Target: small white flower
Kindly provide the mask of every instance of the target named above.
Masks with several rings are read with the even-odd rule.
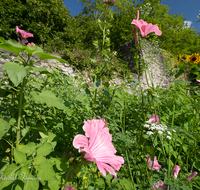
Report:
[[[173,129],[171,130],[175,133],[177,132]]]
[[[172,134],[168,131],[166,132],[170,135]]]
[[[163,134],[163,132],[162,131],[158,131],[159,134]]]
[[[171,137],[170,136],[166,136],[167,139],[171,140]]]
[[[149,121],[145,121],[145,123],[151,124],[151,122]]]
[[[147,135],[150,135],[148,136],[155,134],[151,131],[147,131]]]
[[[150,125],[145,124],[144,126],[145,128],[149,128]]]

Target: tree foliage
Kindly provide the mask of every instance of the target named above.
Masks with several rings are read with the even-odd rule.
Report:
[[[42,44],[44,45],[48,43],[54,43],[54,46],[59,44],[62,40],[66,43],[74,43],[76,40],[76,31],[72,29],[75,23],[73,18],[72,18],[68,9],[64,5],[62,0],[4,0],[0,0],[0,11],[1,9],[0,20],[2,21],[0,24],[0,36],[7,38],[5,39],[11,38],[15,39],[17,38],[15,30],[16,26],[24,30],[34,34],[34,42],[38,44]]]

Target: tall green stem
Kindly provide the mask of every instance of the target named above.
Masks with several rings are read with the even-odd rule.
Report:
[[[17,149],[19,144],[20,139],[19,141],[20,137],[20,132],[21,118],[22,106],[23,92],[25,83],[25,79],[23,79],[23,80],[19,96],[20,96],[19,99],[19,107],[18,118],[17,129],[16,127],[17,132],[16,147]]]

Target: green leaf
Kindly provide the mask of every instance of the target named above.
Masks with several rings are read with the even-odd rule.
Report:
[[[32,96],[35,101],[41,103],[41,104],[45,103],[48,104],[46,105],[50,107],[53,106],[59,108],[57,109],[67,110],[67,109],[64,104],[60,98],[56,97],[54,93],[48,90],[43,90],[42,92],[38,94],[35,92],[34,91],[32,92],[31,93]]]
[[[12,62],[8,62],[4,64],[2,69],[7,71],[8,75],[10,78],[10,79],[16,87],[21,83],[24,78],[28,73],[28,72],[27,68],[22,67],[16,63]]]
[[[32,45],[28,46],[25,46],[26,53],[27,52],[30,54],[34,55],[39,53],[43,53],[43,52],[42,48],[41,48],[37,46]]]
[[[96,74],[95,76],[94,85],[94,89],[98,88],[99,87],[101,83],[99,78],[97,78]]]
[[[8,123],[7,121],[6,121],[2,119],[0,119],[0,140],[10,128],[16,121],[14,118],[11,118]]]
[[[12,175],[14,175],[16,171],[21,167],[16,165],[16,164],[13,163],[7,166],[7,167],[3,172],[3,176],[8,177],[8,176],[15,177]]]
[[[32,175],[29,170],[27,166],[23,167],[21,169],[20,175],[20,179],[24,182],[24,186],[23,190],[34,190],[39,189],[39,178],[36,178],[38,177]]]
[[[194,167],[200,171],[200,161],[198,161],[194,163]]]
[[[26,155],[25,154],[21,152],[16,149],[14,149],[14,154],[15,162],[18,163],[22,163],[26,161]]]
[[[37,177],[40,178],[42,179],[40,180],[44,180],[51,181],[49,180],[57,181],[57,179],[55,173],[51,164],[52,163],[48,163],[47,161],[42,163],[38,166],[37,165],[37,170],[38,172]]]
[[[97,178],[96,182],[95,183],[98,188],[105,189],[105,183],[103,179],[101,178]]]
[[[67,63],[67,61],[59,58],[51,55],[47,53],[38,52],[37,54],[40,56],[40,60],[52,59],[56,59],[57,60],[61,63]]]
[[[34,163],[35,165],[39,165],[47,161],[46,158],[41,155],[37,155],[34,159]]]
[[[50,188],[51,189],[56,190],[60,189],[60,185],[59,187],[60,183],[60,181],[58,180],[50,180],[49,182],[48,180],[48,185]]]
[[[19,55],[20,52],[25,49],[22,45],[18,43],[20,45],[17,47],[10,44],[2,43],[0,45],[1,50],[2,49],[7,50],[16,54]]]
[[[47,142],[39,148],[37,150],[37,155],[45,156],[51,153],[52,152],[54,147],[51,145],[53,144],[51,144]]]
[[[106,177],[106,183],[110,189],[111,186],[111,180],[113,177],[113,175],[109,174],[107,174]]]
[[[177,78],[184,73],[184,69],[182,67],[175,76],[175,78]]]
[[[23,153],[27,154],[28,153],[33,153],[31,152],[35,151],[35,147],[36,147],[35,143],[31,142],[25,145],[20,144],[22,145],[18,145],[18,150]]]

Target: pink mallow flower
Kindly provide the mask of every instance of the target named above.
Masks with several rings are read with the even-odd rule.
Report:
[[[176,164],[173,172],[173,174],[175,178],[176,179],[180,170],[180,167],[177,165]]]
[[[157,184],[156,182],[152,188],[155,190],[159,188],[163,189],[167,189],[167,187],[166,185],[165,187],[163,182],[159,182],[159,180]]]
[[[196,79],[197,82],[200,82],[200,80]]]
[[[188,182],[189,181],[193,178],[199,173],[195,172],[188,177],[187,178]]]
[[[150,170],[152,169],[153,171],[157,170],[155,171],[159,171],[161,167],[161,165],[159,165],[157,159],[155,155],[154,158],[154,162],[150,159],[152,158],[149,158],[146,154],[146,157],[148,161],[148,165]]]
[[[157,123],[160,123],[160,120],[158,115],[157,114],[155,119],[155,114],[152,114],[152,116],[149,120],[149,122],[154,123],[156,122],[156,117],[157,119]]]
[[[67,186],[63,189],[66,190],[74,190],[76,189],[71,186]]]
[[[73,141],[73,146],[77,149],[79,149],[79,152],[85,152],[85,154],[84,158],[92,162],[96,162],[98,168],[103,175],[106,176],[106,173],[105,168],[110,174],[114,175],[114,179],[118,178],[117,177],[115,170],[119,171],[119,170],[124,162],[124,161],[123,157],[114,155],[116,151],[112,143],[112,136],[109,132],[109,130],[106,126],[106,123],[104,119],[97,119],[99,120],[91,119],[93,120],[84,121],[84,124],[83,129],[85,132],[85,136],[80,134],[76,135]]]
[[[34,46],[36,45],[32,42],[30,43],[28,43],[27,46],[34,45]]]
[[[160,36],[162,33],[162,31],[160,31],[157,25],[149,24],[145,21],[141,20],[138,20],[136,16],[136,20],[134,20],[130,23],[133,24],[135,24],[138,29],[139,27],[142,37],[148,36],[146,35],[150,34],[148,33],[155,32],[155,34]],[[137,13],[139,19],[139,10]]]
[[[17,27],[19,26],[16,26],[16,30],[17,34],[18,32],[23,36],[21,37],[25,39],[29,37],[34,37],[33,34],[29,33],[27,33],[23,30],[21,30]]]

